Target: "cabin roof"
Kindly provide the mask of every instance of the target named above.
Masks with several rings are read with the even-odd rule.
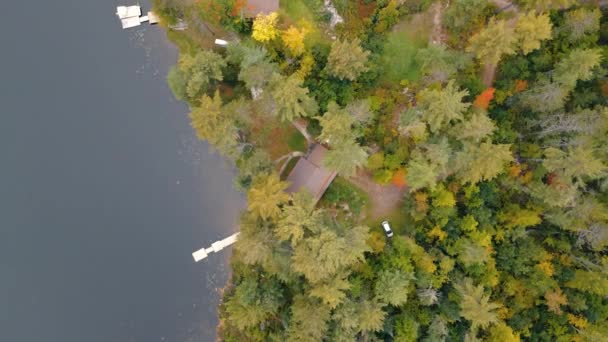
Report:
[[[268,14],[279,10],[279,0],[246,0],[246,4],[243,9],[243,14],[248,17],[254,17],[261,13]]]
[[[299,191],[304,188],[313,196],[315,203],[319,201],[322,196],[338,173],[329,170],[323,166],[322,161],[327,149],[321,145],[316,144],[311,150],[307,157],[300,158],[293,169],[288,176],[287,181],[291,183],[287,189],[287,193],[294,193]]]

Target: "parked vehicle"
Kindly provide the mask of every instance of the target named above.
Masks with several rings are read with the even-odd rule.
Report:
[[[384,230],[387,237],[390,238],[393,236],[393,232],[388,222],[389,221],[383,221],[382,224],[382,226]]]

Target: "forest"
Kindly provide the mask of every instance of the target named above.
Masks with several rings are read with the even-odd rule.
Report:
[[[166,79],[176,98],[188,102],[193,131],[238,168],[234,186],[247,195],[248,204],[240,218],[240,234],[231,258],[232,275],[219,308],[218,339],[230,341],[608,341],[608,10],[605,1],[563,0],[333,0],[281,0],[277,11],[246,16],[247,0],[153,0],[164,26],[186,21],[188,30],[166,32],[181,52]],[[323,164],[339,174],[318,204],[304,191],[288,195],[285,176],[313,143],[328,147]],[[387,238],[379,222],[389,220],[395,236]],[[228,41],[227,46],[214,45],[214,38]]]

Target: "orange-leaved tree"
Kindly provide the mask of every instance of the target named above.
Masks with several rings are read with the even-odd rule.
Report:
[[[494,98],[495,88],[491,87],[485,90],[480,94],[477,96],[474,102],[474,105],[479,108],[483,109],[487,109],[489,106],[490,101]]]

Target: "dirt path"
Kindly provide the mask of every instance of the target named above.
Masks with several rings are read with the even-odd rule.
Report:
[[[401,188],[392,184],[382,185],[378,184],[374,181],[369,173],[364,170],[359,170],[355,176],[349,178],[347,179],[363,190],[368,194],[371,206],[370,215],[372,219],[380,219],[390,214],[399,207],[403,200],[406,191],[406,187]]]
[[[432,20],[433,24],[432,29],[429,36],[429,43],[434,44],[443,44],[447,40],[447,36],[443,29],[442,22],[443,11],[449,6],[449,2],[442,8],[442,3],[439,1],[433,4],[429,9],[429,11],[434,14]]]
[[[518,7],[509,0],[491,0],[497,8],[499,13],[504,12],[511,12],[515,14],[514,18],[510,20],[510,24],[515,25],[515,19],[519,11]],[[495,80],[497,70],[497,66],[489,63],[485,63],[483,67],[482,78],[482,83],[487,87],[491,87]]]

